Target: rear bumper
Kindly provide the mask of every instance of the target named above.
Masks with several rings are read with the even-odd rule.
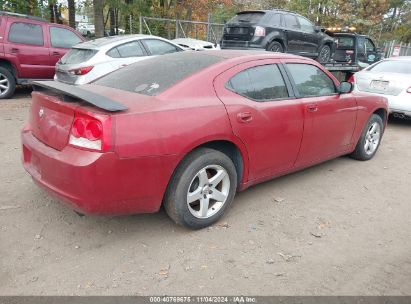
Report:
[[[131,159],[120,159],[115,152],[103,153],[85,151],[68,146],[60,151],[54,149],[44,144],[35,138],[29,130],[23,130],[22,134],[23,156],[23,164],[25,169],[39,186],[66,203],[72,208],[80,212],[88,214],[108,214],[112,215],[146,213],[156,212],[160,207],[167,184],[173,170],[176,156],[143,157]]]
[[[265,50],[261,43],[256,44],[251,41],[230,40],[222,40],[221,45],[221,49],[233,49],[252,50]]]

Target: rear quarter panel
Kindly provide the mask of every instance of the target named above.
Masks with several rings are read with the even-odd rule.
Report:
[[[382,108],[385,112],[385,118],[384,125],[388,124],[387,123],[388,115],[388,102],[386,98],[379,96],[375,96],[368,94],[355,92],[354,95],[357,100],[358,107],[357,118],[357,122],[353,136],[354,148],[360,137],[365,125],[374,112]]]

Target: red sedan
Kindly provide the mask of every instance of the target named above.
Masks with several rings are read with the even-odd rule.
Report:
[[[22,133],[24,167],[37,184],[83,213],[106,214],[128,214],[157,212],[162,204],[169,215],[175,222],[193,228],[202,228],[217,221],[233,201],[236,192],[258,183],[346,154],[360,160],[370,160],[378,149],[387,120],[387,103],[385,98],[352,92],[351,83],[340,83],[320,65],[312,60],[290,55],[264,52],[229,51],[208,52],[185,52],[167,55],[136,63],[106,76],[89,85],[78,87],[51,81],[37,82],[34,87],[30,117]]]

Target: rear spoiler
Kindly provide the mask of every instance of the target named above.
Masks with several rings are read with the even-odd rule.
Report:
[[[78,86],[72,85],[67,84],[56,81],[35,81],[32,82],[34,91],[41,91],[42,89],[46,89],[51,90],[63,95],[71,97],[80,99],[99,108],[103,109],[107,111],[112,112],[122,111],[128,109],[125,105],[106,97],[84,89]]]

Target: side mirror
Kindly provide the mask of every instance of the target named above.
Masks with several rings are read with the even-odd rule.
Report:
[[[314,31],[318,33],[319,32],[321,31],[321,27],[319,26],[314,26]]]
[[[344,94],[349,93],[353,91],[353,84],[349,82],[341,82],[337,89],[340,94]]]

